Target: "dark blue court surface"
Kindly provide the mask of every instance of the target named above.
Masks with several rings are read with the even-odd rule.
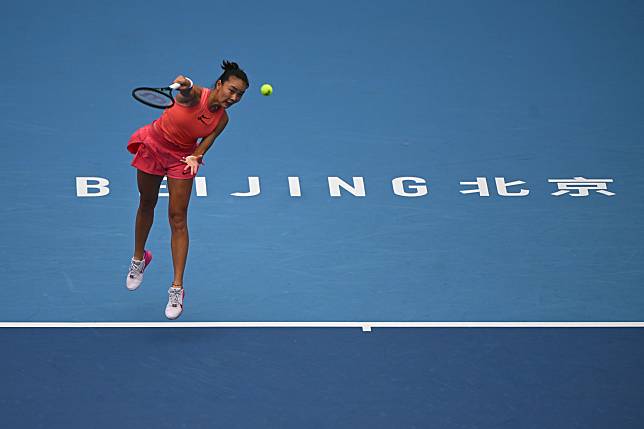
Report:
[[[21,359],[5,359],[0,371],[4,387],[0,393],[4,427],[19,428],[113,427],[204,428],[220,427],[233,428],[487,428],[640,428],[644,419],[641,364],[644,359],[642,330],[490,329],[380,329],[367,334],[348,329],[129,329],[97,329],[45,330],[9,329],[0,332],[0,341]]]
[[[641,330],[383,329],[364,335],[357,329],[66,329],[6,328],[22,322],[162,322],[172,271],[166,196],[161,196],[148,244],[155,257],[139,290],[129,293],[124,283],[134,244],[134,222],[138,201],[136,174],[125,146],[132,133],[161,114],[130,97],[134,86],[166,86],[180,73],[207,87],[215,82],[224,58],[240,63],[252,83],[242,102],[230,109],[230,123],[206,156],[194,188],[189,212],[190,252],[185,276],[186,304],[182,322],[415,322],[629,322],[634,328],[644,322],[644,144],[644,3],[635,1],[468,1],[182,2],[49,2],[29,0],[5,4],[0,19],[5,96],[0,100],[0,127],[5,159],[1,173],[0,271],[6,292],[0,317],[3,352],[0,412],[13,427],[235,427],[642,428]],[[273,84],[274,94],[264,98],[258,91],[264,81]]]

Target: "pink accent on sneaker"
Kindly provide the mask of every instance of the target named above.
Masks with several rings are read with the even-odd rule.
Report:
[[[152,254],[149,250],[144,250],[143,260],[139,261],[132,258],[132,260],[128,274],[126,278],[126,286],[128,290],[132,291],[137,289],[141,284],[143,280],[143,274],[147,267],[151,262],[152,258]]]
[[[146,268],[148,266],[152,259],[152,254],[149,250],[145,250],[144,252],[144,256],[145,266]]]

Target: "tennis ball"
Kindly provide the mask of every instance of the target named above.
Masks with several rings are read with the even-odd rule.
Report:
[[[269,84],[263,84],[260,89],[261,94],[265,96],[268,96],[272,94],[273,90],[272,86]]]

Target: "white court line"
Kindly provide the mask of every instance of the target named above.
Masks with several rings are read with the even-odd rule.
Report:
[[[361,328],[365,331],[369,331],[373,328],[644,328],[644,322],[493,322],[369,322],[362,322],[0,322],[0,328]]]

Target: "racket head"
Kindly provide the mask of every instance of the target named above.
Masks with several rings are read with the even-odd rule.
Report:
[[[171,88],[168,87],[164,88],[139,87],[134,89],[132,92],[132,96],[138,101],[151,107],[162,109],[166,109],[172,107],[174,104],[174,99],[172,96]]]

